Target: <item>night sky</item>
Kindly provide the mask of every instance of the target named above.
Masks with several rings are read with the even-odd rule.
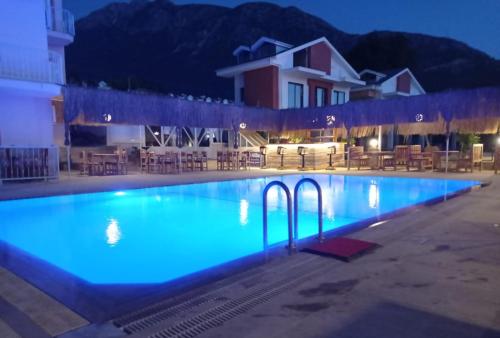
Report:
[[[347,1],[333,0],[268,0],[282,6],[295,6],[305,11],[322,18],[337,28],[349,33],[365,33],[375,30],[389,30],[419,33],[453,38],[464,42],[473,47],[481,50],[500,60],[500,0],[354,0]],[[72,11],[77,17],[81,17],[105,5],[120,0],[64,0],[65,7]],[[175,4],[198,3],[207,3],[233,7],[249,1],[239,0],[173,0]]]

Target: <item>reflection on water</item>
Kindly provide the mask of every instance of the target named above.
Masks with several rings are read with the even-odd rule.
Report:
[[[243,199],[241,200],[240,201],[240,224],[243,226],[247,225],[248,221],[248,211],[249,203],[247,200]]]
[[[119,225],[118,220],[111,218],[106,229],[107,244],[112,247],[116,245],[120,240],[122,235]]]
[[[373,209],[377,209],[379,205],[379,188],[375,181],[373,181],[370,183],[369,190],[369,207]]]

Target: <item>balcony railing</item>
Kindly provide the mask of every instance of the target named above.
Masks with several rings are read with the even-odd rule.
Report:
[[[64,84],[64,61],[62,56],[54,52],[48,50],[28,48],[19,46],[4,44],[0,44],[0,78],[7,78],[11,79],[61,84]]]
[[[52,7],[48,7],[46,10],[46,24],[48,30],[68,34],[74,37],[75,33],[75,21],[74,16],[69,10]]]
[[[7,146],[9,147],[0,146],[0,181],[36,179],[55,179],[59,177],[59,155],[58,148],[54,147],[41,148],[23,147]]]

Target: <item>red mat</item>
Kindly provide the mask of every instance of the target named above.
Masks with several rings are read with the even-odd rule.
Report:
[[[349,261],[377,248],[379,245],[375,243],[354,239],[342,237],[336,237],[338,238],[333,238],[306,248],[303,251],[315,254],[333,257],[345,261]]]

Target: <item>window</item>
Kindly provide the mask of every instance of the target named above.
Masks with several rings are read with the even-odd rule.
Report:
[[[246,88],[242,87],[240,89],[240,102],[243,104],[245,104],[245,89]]]
[[[322,107],[326,105],[326,89],[321,87],[316,87],[315,94],[315,101],[316,107]]]
[[[346,102],[345,92],[334,90],[333,89],[332,96],[332,105],[343,104]]]
[[[303,106],[303,85],[295,83],[289,82],[288,85],[288,108],[302,108]]]

